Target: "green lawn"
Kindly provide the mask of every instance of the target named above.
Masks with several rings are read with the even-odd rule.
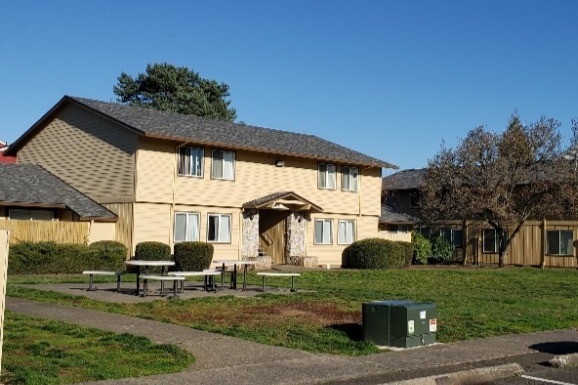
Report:
[[[23,316],[7,312],[5,318],[1,381],[6,384],[22,384],[33,385],[64,384],[89,381],[112,379],[174,372],[182,370],[194,362],[194,357],[173,345],[155,345],[148,339],[127,334],[116,334],[70,324]]]
[[[9,295],[44,301],[50,301],[132,315],[170,322],[269,344],[325,353],[357,355],[377,352],[376,347],[362,341],[361,304],[373,300],[405,299],[436,304],[438,316],[438,341],[445,342],[507,334],[564,328],[578,327],[578,271],[558,269],[543,270],[527,268],[485,269],[437,268],[431,269],[368,271],[351,270],[304,271],[298,281],[299,292],[294,295],[263,294],[254,298],[218,297],[190,300],[163,301],[126,305],[102,303],[81,297],[17,288],[12,283],[27,281],[28,277],[9,277]],[[261,281],[251,273],[250,282],[258,285]],[[276,280],[270,279],[267,284],[274,284]]]

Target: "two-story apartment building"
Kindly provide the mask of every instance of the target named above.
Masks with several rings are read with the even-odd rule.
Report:
[[[314,136],[207,119],[192,116],[65,96],[9,148],[8,153],[17,157],[20,164],[37,163],[118,215],[115,238],[132,249],[141,241],[161,241],[171,245],[183,241],[206,241],[215,245],[215,258],[256,258],[260,249],[272,257],[274,263],[298,263],[306,257],[316,257],[319,264],[342,265],[342,250],[356,239],[379,236],[378,223],[381,212],[381,168],[398,168],[389,163]]]

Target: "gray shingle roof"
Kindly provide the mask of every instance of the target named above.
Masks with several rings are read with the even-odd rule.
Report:
[[[203,118],[195,116],[123,105],[116,103],[110,103],[75,97],[65,96],[62,101],[69,100],[85,106],[119,122],[148,136],[187,141],[203,144],[220,145],[226,147],[238,149],[246,149],[282,155],[288,155],[354,164],[398,169],[392,164],[315,136],[278,130]]]
[[[408,170],[403,170],[389,176],[383,178],[383,190],[402,190],[419,189],[423,182],[423,178],[425,174],[425,169],[406,169]]]
[[[116,220],[117,216],[88,197],[67,184],[40,166],[34,165],[28,165],[6,164],[0,163],[0,201],[3,205],[16,204],[41,204],[51,207],[60,207],[65,206],[80,216],[84,220],[94,219],[109,220]]]
[[[395,210],[392,206],[382,205],[381,215],[379,219],[379,223],[396,224],[413,224],[421,221],[417,218],[412,216]]]

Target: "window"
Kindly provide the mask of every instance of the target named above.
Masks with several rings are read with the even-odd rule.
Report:
[[[420,199],[421,199],[419,191],[410,191],[409,195],[410,197],[410,208],[419,208],[420,206]]]
[[[355,221],[351,220],[340,220],[338,223],[338,244],[352,244],[355,240]]]
[[[50,210],[21,209],[9,209],[9,218],[12,220],[30,220],[51,221],[54,219],[54,212]]]
[[[314,223],[314,244],[332,244],[332,220],[326,219],[317,219]]]
[[[556,231],[547,231],[547,249],[549,255],[573,255],[573,232],[570,230],[558,230]]]
[[[341,170],[342,172],[342,189],[349,191],[358,191],[358,181],[359,171],[358,167],[342,166]]]
[[[442,236],[449,243],[455,247],[460,248],[462,247],[462,230],[460,229],[454,229],[446,228],[440,230],[440,236]]]
[[[336,189],[336,166],[333,164],[319,163],[318,168],[318,187],[325,189]]]
[[[211,177],[215,179],[234,180],[235,176],[234,169],[235,157],[235,153],[231,151],[217,150],[212,150],[212,160]]]
[[[207,238],[209,242],[226,243],[231,243],[231,214],[208,214],[208,234]]]
[[[198,177],[203,177],[204,149],[199,147],[179,147],[178,168],[178,175],[182,175]]]
[[[498,253],[498,238],[495,229],[484,229],[483,232],[483,252],[486,253]]]
[[[174,237],[174,242],[193,241],[199,241],[199,225],[200,215],[197,213],[175,212]]]

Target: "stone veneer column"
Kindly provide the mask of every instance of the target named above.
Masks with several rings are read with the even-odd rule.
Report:
[[[248,209],[243,212],[242,229],[242,259],[247,259],[251,257],[258,257],[259,239],[259,211],[254,209]]]
[[[307,220],[303,212],[292,212],[287,219],[287,227],[286,250],[285,249],[287,263],[293,265],[303,265],[303,259],[306,253],[306,228]]]

